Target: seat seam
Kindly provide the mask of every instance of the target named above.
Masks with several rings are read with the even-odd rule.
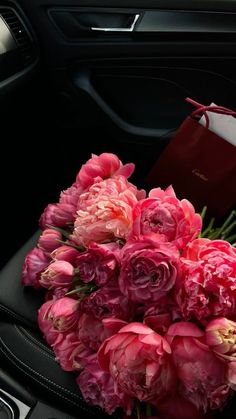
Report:
[[[30,326],[30,324],[32,328],[32,325],[28,320],[23,317],[24,316],[19,315],[10,309],[5,306],[4,307],[1,303],[0,306],[0,312],[1,310],[6,312],[19,321],[26,323]]]
[[[15,325],[20,332],[27,338],[37,345],[39,345],[41,348],[43,350],[53,357],[54,352],[53,351],[53,350],[48,347],[42,342],[34,336],[30,334],[30,332],[22,326],[18,325],[19,326]]]
[[[51,361],[53,361],[57,364],[59,364],[55,361],[55,357],[52,356],[54,355],[50,355],[45,351],[41,348],[37,347],[35,343],[31,342],[29,338],[27,340],[26,336],[24,336],[22,332],[18,329],[16,325],[14,325],[14,327],[18,334],[23,338],[25,342],[42,354]]]
[[[49,383],[53,385],[59,389],[64,391],[70,395],[76,398],[83,400],[82,397],[79,396],[79,394],[76,394],[67,389],[63,387],[51,380],[46,377],[45,377],[26,364],[25,363],[25,362],[18,358],[9,348],[4,342],[0,336],[0,340],[2,344],[11,355],[13,358],[14,360],[14,358],[27,369],[31,371],[38,376],[45,380]],[[39,384],[41,382],[37,380],[36,380]]]

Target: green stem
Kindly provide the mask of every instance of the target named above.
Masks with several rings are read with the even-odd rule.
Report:
[[[230,243],[234,243],[236,239],[236,234],[234,234],[230,236],[225,239],[227,241]]]
[[[47,227],[55,230],[61,233],[64,237],[69,238],[70,238],[71,233],[70,233],[64,229],[48,224],[47,223]]]
[[[74,248],[79,251],[82,252],[86,250],[83,246],[78,246],[71,243],[65,242],[61,240],[58,240],[58,242],[59,242],[66,246]]]
[[[209,233],[212,233],[213,226],[215,221],[215,218],[211,218],[210,222],[206,229],[200,234],[200,237],[207,237],[208,232]]]
[[[202,221],[204,220],[206,214],[207,208],[207,206],[204,206],[200,215],[201,215]]]
[[[235,221],[229,225],[222,233],[222,239],[226,239],[224,238],[227,237],[227,236],[232,230],[236,225],[236,221]]]

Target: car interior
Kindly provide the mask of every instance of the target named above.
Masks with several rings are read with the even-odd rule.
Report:
[[[37,311],[43,300],[43,295],[31,289],[23,289],[20,280],[24,256],[35,244],[39,235],[38,220],[48,202],[57,202],[60,191],[67,188],[73,181],[81,165],[94,153],[115,152],[124,163],[134,162],[137,167],[131,180],[141,187],[146,187],[146,176],[182,122],[192,111],[191,105],[184,100],[188,96],[204,104],[215,103],[236,110],[236,0],[0,0],[0,73],[1,157],[1,228],[2,232],[0,286],[0,418],[37,419],[104,418],[108,417],[101,409],[89,406],[85,403],[74,380],[74,373],[63,372],[37,327]],[[224,410],[218,414],[219,418],[236,418],[236,402],[234,397]],[[112,416],[120,417],[118,412]]]

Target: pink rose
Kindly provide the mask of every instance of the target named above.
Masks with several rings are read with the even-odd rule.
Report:
[[[207,412],[208,408],[215,409],[222,407],[230,395],[230,391],[226,381],[226,372],[225,363],[218,359],[204,342],[204,332],[197,327],[194,323],[188,322],[178,322],[171,325],[167,333],[166,338],[171,345],[172,357],[178,377],[180,381],[180,394],[195,405],[199,411]]]
[[[131,184],[121,175],[113,179],[107,179],[99,183],[93,184],[86,193],[81,195],[78,204],[78,210],[72,239],[77,243],[87,246],[91,241],[102,242],[112,241],[116,238],[126,238],[132,225],[132,210],[137,201],[137,188]]]
[[[79,311],[78,309],[79,305],[78,301],[68,297],[63,297],[63,298],[53,301],[44,315],[44,317],[50,321],[54,329],[60,332],[64,332],[71,329],[75,329],[78,325],[79,317]],[[46,304],[50,302],[44,303]]]
[[[98,156],[92,153],[92,156],[81,168],[77,176],[76,180],[83,188],[87,188],[99,179],[99,180],[109,178],[112,176],[122,175],[127,178],[130,177],[134,170],[134,163],[129,163],[124,166],[115,154],[109,153],[103,153]]]
[[[75,207],[70,204],[58,203],[56,204],[49,204],[45,209],[39,220],[39,224],[42,230],[43,230],[51,226],[63,227],[67,227],[68,224],[74,223],[75,217]]]
[[[110,415],[119,407],[121,407],[130,415],[135,403],[132,399],[116,389],[115,390],[114,382],[110,374],[101,370],[96,359],[87,365],[86,368],[82,371],[77,379],[77,383],[79,386],[83,396],[87,403],[91,405],[99,406],[103,409]]]
[[[138,236],[152,233],[163,234],[169,242],[173,242],[178,248],[182,249],[186,244],[197,236],[201,230],[202,222],[200,215],[195,213],[194,208],[190,202],[185,199],[181,201],[177,199],[173,189],[170,185],[165,191],[159,188],[151,190],[148,198],[138,202],[134,208],[133,215],[133,227],[131,232],[131,236]]]
[[[189,244],[183,255],[182,262],[182,275],[179,277],[175,288],[176,300],[181,310],[183,317],[187,320],[194,318],[204,322],[213,317],[219,317],[223,316],[232,319],[236,319],[236,250],[230,244],[220,240],[198,239]]]
[[[74,269],[72,265],[68,262],[60,260],[51,263],[44,272],[41,273],[41,278],[40,276],[39,282],[41,286],[47,288],[68,287],[71,285],[74,277]]]
[[[175,374],[171,364],[171,350],[169,344],[165,339],[148,327],[140,323],[131,323],[126,326],[122,327],[117,334],[105,340],[98,352],[98,360],[101,367],[104,371],[109,372],[113,378],[118,389],[128,395],[136,398],[142,401],[158,400],[168,395],[171,391],[175,389]]]
[[[114,319],[105,319],[101,321],[90,314],[82,313],[79,320],[78,331],[80,340],[87,346],[92,349],[96,351],[98,350],[102,342],[107,338],[118,332],[126,323],[125,321],[118,319],[112,318]]]
[[[62,241],[62,237],[60,232],[53,229],[45,229],[39,238],[38,243],[38,247],[46,253],[49,254],[54,250],[60,246],[61,246],[60,241],[61,239]]]
[[[179,258],[179,253],[175,246],[170,243],[164,241],[158,237],[152,235],[140,237],[136,242],[127,243],[123,248],[121,254],[121,269],[119,279],[119,285],[122,292],[131,300],[139,302],[146,302],[153,303],[168,293],[173,288],[178,274]]]
[[[121,293],[119,287],[113,287],[108,285],[92,293],[83,301],[82,305],[82,309],[85,313],[93,315],[97,319],[101,320],[108,317],[115,317],[123,320],[127,320],[130,318],[133,308],[126,297]]]
[[[41,249],[35,247],[34,249],[29,252],[25,258],[23,268],[21,282],[24,286],[32,286],[37,289],[42,287],[39,281],[41,273],[47,267],[51,260],[49,256],[44,253]]]
[[[80,254],[80,252],[76,249],[68,245],[62,245],[53,251],[51,254],[52,259],[56,261],[63,261],[68,262],[73,265],[75,264],[76,259]]]
[[[81,281],[87,283],[93,281],[99,286],[103,286],[110,282],[118,277],[119,269],[119,258],[120,248],[116,243],[98,244],[94,242],[91,242],[86,252],[84,252],[78,255],[75,262],[75,266],[79,268],[80,277]]]

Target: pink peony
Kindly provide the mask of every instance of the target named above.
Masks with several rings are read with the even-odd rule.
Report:
[[[37,288],[41,288],[41,285],[39,281],[41,273],[47,267],[51,260],[49,256],[48,255],[44,253],[44,251],[40,249],[35,247],[34,249],[29,252],[25,258],[24,264],[23,268],[21,281],[24,286],[32,286],[37,289]]]
[[[77,182],[67,189],[61,192],[59,202],[61,204],[68,204],[73,206],[76,214],[76,212],[77,206],[80,195],[84,192],[84,188]]]
[[[90,314],[82,313],[79,320],[78,329],[79,337],[81,341],[87,346],[92,349],[96,351],[98,350],[102,342],[107,338],[118,332],[126,323],[125,321],[118,319],[113,318],[111,319],[105,319],[102,321],[96,318]]]
[[[75,264],[76,259],[80,254],[80,252],[76,249],[68,245],[62,245],[53,251],[51,254],[52,259],[56,261],[63,261],[68,262],[73,265]]]
[[[131,414],[131,412],[134,406],[134,401],[132,399],[116,389],[115,390],[114,382],[110,374],[101,370],[96,359],[89,363],[86,367],[81,373],[77,379],[77,383],[79,386],[81,391],[84,398],[90,405],[94,405],[99,406],[103,409],[110,415],[119,407],[122,407],[127,414]]]
[[[210,318],[223,316],[232,319],[236,319],[236,250],[229,243],[219,240],[197,239],[189,244],[183,255],[182,262],[182,274],[176,283],[176,300],[181,310],[183,317],[187,320],[194,318],[199,320],[204,323]]]
[[[67,225],[73,223],[75,219],[75,207],[70,204],[59,203],[55,204],[49,204],[45,209],[43,213],[40,218],[39,223],[41,229],[43,230],[47,228],[50,228],[50,226],[63,227],[67,227]]]
[[[100,365],[103,370],[110,373],[116,383],[116,388],[128,395],[136,398],[142,401],[158,400],[168,395],[176,387],[175,374],[171,362],[171,350],[169,344],[165,339],[148,327],[140,323],[131,323],[126,326],[122,327],[117,334],[105,340],[98,352],[98,360]]]
[[[48,344],[50,345],[54,344],[57,339],[59,341],[63,339],[63,335],[59,331],[55,329],[51,321],[50,316],[50,310],[54,302],[55,301],[47,301],[42,305],[38,311],[38,324],[40,329],[44,335],[45,338]]]
[[[67,297],[63,297],[63,298],[53,301],[49,307],[44,317],[50,321],[54,329],[60,332],[64,332],[71,329],[75,329],[77,327],[79,319],[79,313],[78,309],[79,303],[75,300],[71,298]],[[49,301],[45,304],[50,303]]]
[[[78,204],[78,210],[73,233],[72,238],[76,243],[87,246],[91,241],[102,242],[112,241],[116,238],[120,238],[125,239],[131,229],[132,223],[132,210],[137,201],[137,188],[131,184],[121,175],[113,179],[107,179],[99,183],[94,184],[86,193],[81,195]]]
[[[208,408],[213,409],[221,408],[227,400],[230,394],[230,389],[226,382],[226,372],[225,363],[218,359],[204,342],[204,332],[198,328],[198,326],[190,322],[178,322],[171,325],[167,333],[166,338],[170,344],[172,351],[172,357],[180,383],[179,387],[181,395],[194,404],[199,411],[207,412]]]
[[[72,283],[74,276],[74,269],[72,265],[68,262],[60,260],[51,263],[44,272],[41,273],[41,276],[39,280],[40,285],[43,287],[51,289],[51,288],[64,287],[69,287]]]
[[[85,313],[93,315],[96,318],[101,320],[108,317],[115,317],[123,320],[127,320],[130,318],[133,308],[126,297],[121,293],[119,287],[112,287],[108,285],[92,293],[86,298],[82,304],[82,309]]]
[[[38,247],[46,253],[49,254],[54,250],[60,246],[61,246],[60,241],[61,239],[62,241],[62,236],[60,232],[53,229],[45,229],[39,238],[38,243]]]
[[[66,371],[80,370],[85,367],[91,356],[94,352],[81,343],[78,337],[78,332],[72,331],[63,335],[63,339],[55,342],[52,346],[54,351],[56,355],[56,358],[59,362],[62,369]]]
[[[143,200],[137,203],[133,211],[133,227],[131,232],[131,236],[138,236],[152,233],[163,234],[169,242],[173,242],[177,247],[181,249],[190,241],[197,237],[197,236],[201,230],[202,222],[200,215],[195,213],[194,208],[190,202],[185,199],[181,201],[177,199],[172,187],[170,186],[165,191],[159,188],[151,190],[149,194],[149,198]]]
[[[109,178],[113,176],[122,175],[127,178],[130,177],[134,170],[134,163],[129,163],[124,166],[115,154],[109,153],[103,153],[98,156],[92,153],[92,156],[81,168],[77,176],[76,180],[83,188],[87,188],[98,180]]]
[[[174,245],[168,242],[164,242],[161,238],[154,235],[140,237],[136,242],[127,243],[123,248],[121,254],[121,270],[119,278],[119,285],[122,292],[131,300],[139,302],[146,302],[153,303],[168,293],[173,287],[175,283],[179,268],[179,255],[178,251]]]
[[[206,343],[214,352],[217,356],[226,361],[236,361],[236,323],[226,318],[218,318],[209,322],[206,326],[205,331],[205,335]]]
[[[105,244],[98,244],[94,242],[91,242],[86,252],[84,252],[78,255],[75,262],[75,266],[79,268],[79,273],[81,281],[85,283],[89,282],[94,281],[96,285],[101,286],[105,285],[111,281],[117,279],[119,271],[119,257],[120,249],[118,245],[114,242]]]

